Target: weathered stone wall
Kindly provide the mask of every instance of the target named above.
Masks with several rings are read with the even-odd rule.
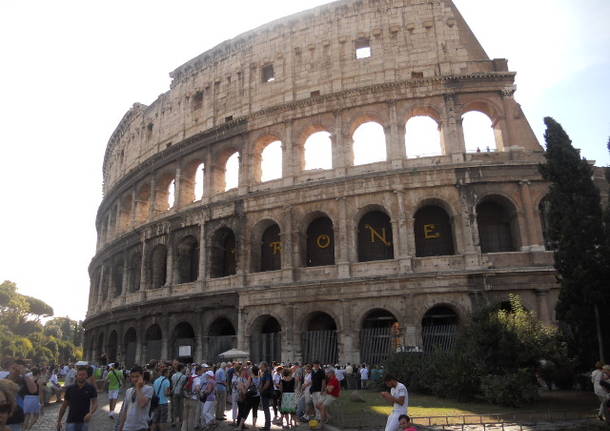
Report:
[[[210,355],[226,342],[246,351],[265,331],[266,317],[274,318],[281,348],[276,359],[298,360],[304,356],[304,334],[322,311],[334,320],[339,361],[360,361],[363,323],[372,310],[385,310],[400,324],[402,344],[421,347],[423,321],[428,311],[437,305],[451,309],[461,323],[477,307],[504,302],[512,291],[520,293],[526,306],[547,323],[553,323],[557,291],[550,252],[545,251],[540,206],[548,188],[536,170],[543,153],[514,97],[514,73],[508,71],[506,60],[489,60],[450,0],[354,0],[337,2],[280,20],[229,40],[174,70],[172,88],[149,107],[137,104],[127,113],[110,140],[104,163],[104,199],[97,212],[98,248],[90,266],[91,284],[86,330],[86,355],[93,360],[110,351],[116,360],[147,361],[152,353],[170,358],[184,334],[177,329],[183,323],[193,329],[193,354],[197,360],[214,360]],[[433,207],[447,216],[452,254],[423,256],[417,245],[418,209]],[[373,210],[389,217],[392,235],[386,242],[393,259],[363,261],[359,254],[359,222]],[[407,120],[416,115],[428,115],[438,123],[443,153],[434,157],[408,158],[404,131]],[[386,161],[357,166],[353,164],[353,132],[367,120],[383,125]],[[495,132],[497,152],[466,153],[461,116],[472,110],[488,114]],[[308,229],[312,222],[323,215],[332,225],[334,260],[326,266],[309,266]],[[332,170],[304,170],[304,142],[312,132],[328,130],[332,141]],[[261,149],[274,139],[282,142],[282,178],[261,182]],[[279,227],[280,267],[261,272],[261,246],[266,228]],[[225,162],[234,151],[239,153],[239,187],[225,191]],[[195,200],[195,170],[205,163],[203,198]],[[489,211],[500,208],[503,234],[489,231]],[[368,38],[372,57],[356,60],[355,45]],[[175,206],[167,208],[168,185],[175,180]],[[273,64],[275,80],[263,83],[263,67]],[[236,268],[222,266],[233,260]]]

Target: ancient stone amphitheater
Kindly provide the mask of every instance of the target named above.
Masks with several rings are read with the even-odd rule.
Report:
[[[513,95],[515,72],[509,71],[506,59],[489,59],[451,0],[342,0],[278,20],[224,42],[171,71],[172,87],[149,106],[134,103],[108,141],[103,167],[104,197],[97,214],[98,249],[89,267],[91,282],[85,342],[87,359],[143,363],[153,358],[190,357],[211,362],[221,352],[233,347],[250,352],[252,360],[321,360],[325,362],[381,362],[392,349],[451,348],[456,330],[473,310],[484,305],[505,304],[511,292],[520,294],[525,305],[545,322],[552,323],[558,291],[552,266],[552,253],[545,251],[543,207],[547,187],[536,170],[543,152]],[[461,120],[472,110],[487,115],[495,138],[488,148],[469,148]],[[407,126],[412,118],[433,120],[439,141],[424,143],[431,151],[415,157]],[[362,125],[382,133],[379,141],[356,139]],[[362,162],[355,152],[363,150],[373,162]],[[238,167],[238,175],[229,176],[231,163]]]

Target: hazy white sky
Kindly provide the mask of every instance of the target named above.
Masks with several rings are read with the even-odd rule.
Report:
[[[41,298],[54,307],[56,314],[81,319],[85,316],[89,284],[87,267],[95,251],[95,213],[101,199],[102,163],[107,140],[133,102],[150,103],[169,88],[169,71],[222,41],[271,20],[322,4],[324,0],[286,1],[282,0],[214,2],[210,1],[69,1],[1,0],[0,5],[0,138],[0,280],[8,279],[17,283],[21,292]],[[517,70],[517,97],[538,137],[542,139],[542,117],[549,114],[561,123],[585,156],[604,166],[610,162],[605,146],[610,134],[610,117],[608,113],[610,59],[610,0],[454,0],[490,57],[508,57],[510,70]]]

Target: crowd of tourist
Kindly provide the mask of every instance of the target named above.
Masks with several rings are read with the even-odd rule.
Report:
[[[367,365],[326,366],[317,361],[310,363],[281,363],[223,362],[215,365],[160,361],[154,361],[143,367],[133,366],[128,370],[115,363],[97,367],[89,364],[42,367],[29,366],[22,360],[4,361],[0,377],[0,431],[30,431],[51,400],[61,403],[57,420],[57,429],[67,431],[87,431],[89,421],[98,408],[97,401],[98,392],[108,391],[108,416],[113,422],[115,431],[167,431],[170,427],[178,431],[213,430],[220,421],[231,421],[237,431],[258,426],[259,410],[263,410],[260,431],[270,430],[272,423],[286,429],[295,427],[300,422],[308,422],[313,428],[331,419],[331,407],[345,389],[367,389],[373,380],[378,384],[383,382],[389,390],[380,392],[382,398],[393,407],[386,424],[386,431],[415,430],[408,416],[408,389],[394,377],[384,373],[381,367],[370,369]],[[610,366],[599,362],[591,375],[594,390],[600,401],[599,414],[600,419],[607,417],[610,400]],[[119,398],[123,401],[116,412]]]

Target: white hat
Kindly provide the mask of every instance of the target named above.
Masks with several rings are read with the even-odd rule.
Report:
[[[208,376],[213,377],[215,376],[213,371],[207,371],[205,374]]]
[[[210,366],[208,364],[204,363],[201,365],[203,368],[210,368]]]

